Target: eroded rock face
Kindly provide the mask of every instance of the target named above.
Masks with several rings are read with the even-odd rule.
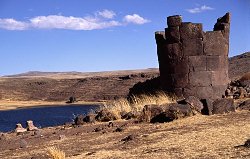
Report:
[[[159,60],[160,77],[161,87],[166,91],[175,93],[179,97],[195,96],[201,99],[214,99],[221,98],[225,93],[226,88],[229,81],[228,74],[228,57],[229,43],[230,21],[230,15],[228,12],[226,15],[218,19],[214,27],[214,31],[203,32],[202,24],[198,23],[182,22],[182,17],[177,15],[168,17],[167,20],[168,28],[165,29],[165,32],[161,31],[156,32],[155,35],[157,46],[158,62]]]

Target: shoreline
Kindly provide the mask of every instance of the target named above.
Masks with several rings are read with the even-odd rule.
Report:
[[[88,105],[102,105],[105,103],[103,102],[91,102],[79,101],[75,103],[65,103],[65,101],[52,102],[42,101],[12,101],[0,100],[0,111],[16,110],[18,109],[35,108],[45,107],[62,106],[66,106],[73,105],[77,106],[77,105],[81,106]]]

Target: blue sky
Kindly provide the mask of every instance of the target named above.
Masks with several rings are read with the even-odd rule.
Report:
[[[39,1],[29,0],[0,0],[0,53],[1,57],[0,68],[0,76],[25,72],[30,71],[76,71],[85,72],[136,69],[153,68],[158,67],[154,32],[162,30],[166,27],[166,17],[177,14],[182,15],[183,21],[198,22],[203,23],[203,27],[205,31],[211,30],[218,17],[222,16],[227,12],[231,12],[232,16],[230,40],[230,57],[250,50],[250,0],[244,0],[233,1],[223,0],[118,0],[52,0],[43,0]]]

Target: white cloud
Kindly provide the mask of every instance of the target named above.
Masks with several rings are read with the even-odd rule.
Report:
[[[90,30],[107,28],[121,25],[119,22],[115,21],[105,21],[98,19],[89,17],[83,18],[70,16],[68,17],[57,15],[50,15],[48,16],[40,16],[30,19],[30,23],[31,27],[35,28],[46,29],[60,29],[79,30]]]
[[[122,25],[120,22],[112,20],[110,21],[104,21],[104,20],[92,17],[87,17],[83,18],[70,16],[69,17],[58,15],[51,15],[47,16],[39,16],[32,18],[27,22],[17,21],[13,19],[0,19],[0,28],[8,30],[17,30],[38,29],[59,29],[80,30],[88,30],[101,29],[113,27]]]
[[[214,8],[204,5],[203,6],[190,9],[188,9],[186,10],[190,13],[196,14],[194,13],[199,13],[210,10],[214,10]]]
[[[13,19],[0,19],[0,28],[8,30],[25,30],[28,26],[28,24],[24,22],[17,21]]]
[[[128,23],[140,24],[144,24],[150,22],[148,19],[145,19],[137,14],[132,14],[134,15],[127,15],[124,17],[124,21]]]
[[[110,19],[114,18],[116,15],[116,13],[110,10],[106,10],[106,9],[102,11],[98,11],[97,14],[105,18]]]
[[[143,18],[136,14],[130,15],[125,16],[123,20],[125,21],[120,22],[116,20],[111,20],[115,15],[115,13],[108,10],[104,10],[103,12],[97,12],[99,16],[95,15],[96,16],[77,17],[71,16],[55,15],[41,16],[37,16],[24,21],[18,21],[14,19],[1,19],[0,17],[0,29],[13,30],[18,30],[39,29],[58,29],[79,30],[92,30],[108,28],[124,25],[124,22],[126,23],[143,24],[149,22],[149,20]]]

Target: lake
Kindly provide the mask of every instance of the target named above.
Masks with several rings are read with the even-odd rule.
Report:
[[[96,105],[68,105],[64,106],[53,106],[35,107],[22,109],[8,110],[4,111],[0,111],[0,132],[8,132],[15,129],[15,125],[20,122],[25,129],[26,125],[26,121],[31,119],[34,123],[34,125],[40,128],[52,126],[62,125],[67,122],[72,122],[74,119],[76,115],[83,114],[87,114],[89,111],[94,110],[99,106]]]

